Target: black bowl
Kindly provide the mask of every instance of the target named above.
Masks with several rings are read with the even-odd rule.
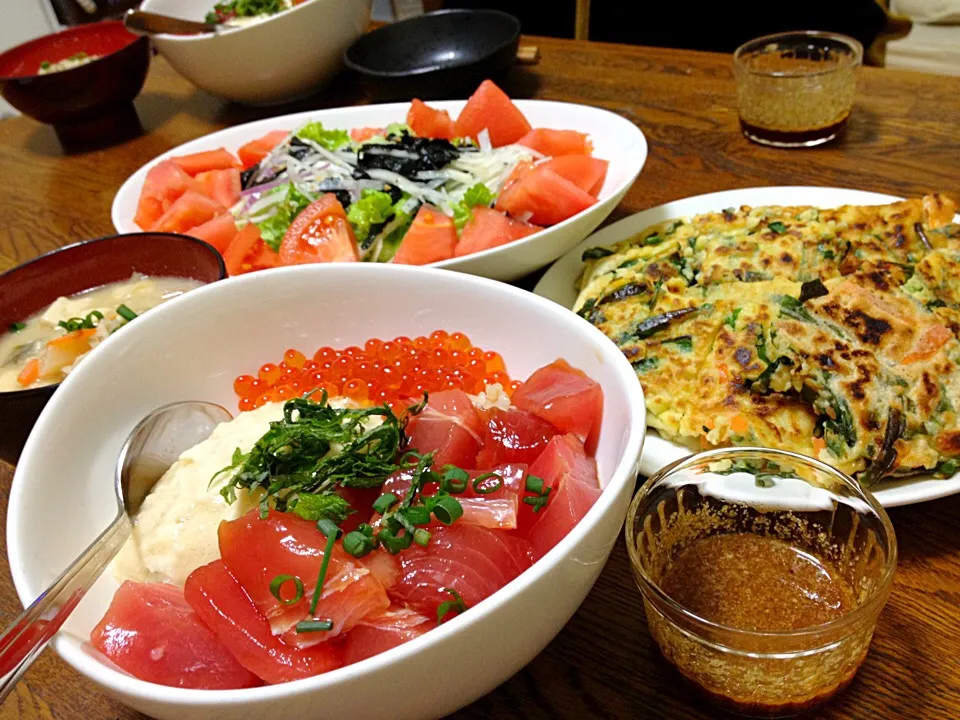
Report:
[[[227,274],[221,256],[213,247],[195,238],[165,233],[137,233],[100,238],[78,243],[53,251],[0,274],[0,332],[5,332],[9,326],[45,309],[60,296],[69,295],[106,284],[127,279],[136,271],[148,275],[190,278],[206,283],[223,279]],[[15,464],[39,414],[60,384],[0,393],[0,460]]]
[[[518,19],[506,13],[494,10],[462,10],[452,9],[428,14],[382,27],[360,38],[345,53],[345,66],[359,74],[368,90],[379,99],[430,99],[467,97],[484,79],[493,78],[507,69],[516,59],[521,27]]]

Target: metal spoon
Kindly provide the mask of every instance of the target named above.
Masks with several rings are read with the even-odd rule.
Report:
[[[187,20],[151,12],[136,10],[130,10],[123,16],[125,27],[132,33],[140,35],[165,34],[190,34],[213,33],[219,29],[218,25]]]
[[[153,411],[136,426],[125,442],[118,459],[115,476],[117,515],[108,527],[63,573],[51,586],[40,595],[0,637],[0,703],[4,700],[22,676],[121,548],[131,532],[131,521],[158,480],[182,453],[208,437],[219,423],[230,420],[232,415],[221,406],[201,401],[187,401],[164,406]]]

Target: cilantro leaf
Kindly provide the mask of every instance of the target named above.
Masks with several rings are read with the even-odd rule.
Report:
[[[349,134],[344,130],[333,129],[329,130],[325,129],[321,122],[310,122],[295,133],[298,138],[315,142],[324,148],[331,151],[339,149],[350,142]]]

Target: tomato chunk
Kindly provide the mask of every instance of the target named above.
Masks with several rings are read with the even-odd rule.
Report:
[[[375,137],[385,134],[385,129],[377,127],[362,127],[360,128],[355,128],[350,131],[350,136],[353,141],[359,143],[365,142]]]
[[[515,143],[531,131],[531,126],[523,114],[505,93],[490,80],[485,80],[470,98],[455,122],[455,135],[461,137],[470,137],[475,139],[482,130],[487,129],[493,148]]]
[[[497,209],[504,211],[517,218],[523,218],[539,225],[554,225],[573,216],[597,202],[591,195],[546,167],[539,166],[520,178],[509,188],[509,192],[501,193],[496,204]]]
[[[365,619],[349,634],[344,647],[344,664],[348,665],[379,654],[418,637],[436,626],[436,621],[411,609],[394,605],[380,614]]]
[[[555,157],[545,162],[542,166],[573,183],[582,190],[596,198],[602,188],[609,165],[608,161],[581,154],[579,155],[566,155]]]
[[[306,207],[293,221],[284,236],[280,249],[280,264],[285,265],[306,264],[328,262],[359,262],[360,255],[353,231],[342,206],[333,193],[327,193]]]
[[[268,246],[261,238],[259,230],[252,222],[238,232],[223,254],[225,264],[229,275],[233,276],[259,270],[279,266],[279,255]]]
[[[262,137],[247,143],[238,149],[237,154],[244,169],[248,169],[256,165],[260,162],[280,143],[291,133],[285,130],[276,130],[268,133]]]
[[[184,234],[186,234],[204,241],[210,244],[222,254],[226,252],[231,243],[238,233],[233,216],[229,213],[225,213],[191,229]]]
[[[464,469],[474,468],[483,430],[482,422],[468,395],[461,390],[447,390],[431,394],[424,410],[411,419],[407,427],[411,447],[423,453],[435,452],[434,464],[440,469],[448,463]]]
[[[537,128],[530,131],[516,142],[519,144],[524,145],[545,155],[553,157],[574,154],[590,155],[592,151],[592,144],[586,134],[571,130],[558,130],[543,128]]]
[[[181,197],[188,189],[199,190],[198,186],[191,177],[170,160],[166,160],[157,164],[149,170],[145,178],[134,220],[142,230],[153,230],[156,223],[175,201]]]
[[[233,168],[239,169],[243,167],[238,159],[224,148],[200,152],[189,155],[170,158],[172,162],[189,175],[194,176],[202,172],[214,170],[221,170]]]
[[[462,256],[501,246],[530,235],[538,231],[542,228],[515,220],[496,210],[482,207],[473,208],[473,217],[465,226],[459,241],[456,246],[455,256]]]
[[[324,673],[342,666],[342,648],[340,643],[323,643],[314,647],[303,649],[287,645],[271,633],[269,624],[222,561],[217,560],[196,570],[187,578],[184,589],[185,598],[207,627],[211,629],[241,665],[268,683],[282,683]]]
[[[531,463],[537,459],[551,438],[560,432],[553,425],[531,413],[513,408],[506,410],[492,409],[485,429],[481,451],[477,457],[478,467],[489,467],[511,463]]]
[[[603,413],[603,394],[600,385],[580,370],[572,367],[563,358],[534,372],[513,394],[512,401],[516,407],[530,412],[547,421],[565,433],[574,433],[589,446],[599,432]]]
[[[415,134],[421,137],[443,139],[451,139],[455,137],[454,123],[451,119],[448,112],[444,110],[438,110],[430,107],[415,97],[412,102],[406,118],[407,124]]]
[[[195,179],[204,194],[224,207],[230,208],[240,200],[241,186],[240,171],[234,167],[230,169],[206,171],[196,175]]]
[[[521,508],[520,521],[520,533],[526,533],[539,558],[558,543],[583,517],[601,495],[595,461],[586,455],[582,442],[574,434],[554,436],[538,460],[530,466],[530,474],[542,478],[545,486],[551,488],[546,505],[536,514],[531,505],[524,503]]]
[[[256,509],[236,520],[221,523],[218,533],[222,560],[232,575],[236,578],[261,614],[268,620],[274,635],[281,635],[288,644],[304,647],[329,641],[350,629],[366,615],[385,609],[389,604],[383,585],[355,559],[345,553],[340,544],[336,545],[329,561],[321,598],[313,617],[332,620],[334,626],[329,632],[297,633],[294,628],[298,622],[310,617],[309,606],[324,556],[325,536],[317,530],[315,524],[288,513],[271,512],[266,519],[261,519]],[[270,582],[279,575],[294,575],[302,580],[304,595],[297,602],[283,603],[270,592]]]
[[[411,226],[402,240],[392,262],[399,264],[422,265],[453,258],[457,239],[457,235],[453,220],[435,207],[424,204],[420,208]]]
[[[169,208],[158,220],[152,229],[158,232],[167,232],[184,233],[192,228],[202,224],[225,212],[225,208],[202,193],[192,189],[187,189]]]
[[[116,592],[104,617],[91,633],[90,643],[117,666],[139,679],[167,686],[203,689],[234,689],[261,685],[260,679],[240,664],[211,630],[203,623],[184,598],[183,592],[177,587],[161,583],[137,583],[126,580]]]

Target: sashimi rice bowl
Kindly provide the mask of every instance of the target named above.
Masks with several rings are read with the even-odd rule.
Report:
[[[126,545],[56,638],[55,649],[76,669],[123,702],[155,717],[437,717],[486,693],[530,661],[567,622],[595,581],[619,532],[631,493],[645,428],[642,394],[629,364],[598,331],[558,306],[510,286],[435,270],[359,265],[315,265],[244,276],[198,290],[143,317],[72,372],[44,412],[26,445],[12,486],[8,525],[11,568],[20,598],[27,604],[64,568],[73,549],[89,544],[113,512],[111,469],[126,435],[149,410],[184,399],[208,400],[230,408],[235,416],[179,458],[143,502]],[[429,667],[432,691],[402,697],[380,690],[421,681]],[[66,453],[76,471],[66,478],[55,466]],[[42,528],[54,524],[61,529],[54,541]]]

